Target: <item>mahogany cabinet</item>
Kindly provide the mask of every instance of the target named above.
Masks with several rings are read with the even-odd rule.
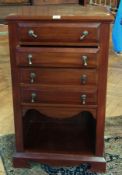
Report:
[[[105,172],[106,162],[104,156],[104,125],[105,117],[106,95],[107,72],[108,60],[109,36],[109,31],[110,23],[113,19],[106,9],[101,7],[74,5],[64,5],[50,5],[30,7],[25,7],[19,8],[17,14],[9,15],[7,18],[9,29],[10,53],[13,94],[13,100],[15,127],[16,145],[16,152],[13,158],[14,167],[28,167],[31,161],[60,166],[67,165],[78,165],[82,163],[89,163],[92,171]]]

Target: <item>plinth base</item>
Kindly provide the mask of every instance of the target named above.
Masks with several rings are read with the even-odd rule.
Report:
[[[90,170],[94,172],[105,172],[106,168],[106,162],[104,158],[104,157],[89,156],[81,155],[71,154],[67,154],[49,153],[37,153],[29,152],[25,152],[23,153],[16,153],[13,158],[13,166],[16,168],[25,168],[30,167],[30,162],[35,162],[42,163],[54,166],[74,166],[79,165],[83,163],[88,163],[90,166],[91,167]]]

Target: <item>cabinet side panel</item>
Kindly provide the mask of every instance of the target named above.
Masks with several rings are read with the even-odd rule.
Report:
[[[15,54],[15,49],[17,45],[17,41],[16,28],[16,22],[8,22],[9,35],[9,39],[10,55],[11,70],[12,82],[13,104],[14,114],[15,130],[16,143],[16,147],[17,151],[22,151],[23,149],[23,142],[22,125],[22,120],[20,104],[20,98],[19,81],[19,71],[16,66],[15,61],[16,63]]]
[[[97,120],[96,137],[96,155],[98,156],[102,156],[104,151],[104,131],[105,119],[106,101],[106,97],[107,81],[107,77],[108,63],[108,59],[109,41],[109,29],[110,24],[108,23],[104,23],[101,25],[100,38],[100,49],[99,66],[98,84],[98,103]]]

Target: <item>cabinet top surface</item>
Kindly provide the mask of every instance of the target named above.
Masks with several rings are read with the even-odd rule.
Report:
[[[7,17],[7,21],[12,20],[52,20],[78,20],[87,21],[85,20],[92,21],[112,21],[113,19],[113,17],[106,8],[98,6],[90,6],[92,5],[82,6],[77,4],[75,5],[53,5],[35,6],[28,6],[18,7],[15,14],[9,14]]]

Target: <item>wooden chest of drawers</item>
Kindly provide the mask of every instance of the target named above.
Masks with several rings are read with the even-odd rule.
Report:
[[[22,10],[18,9],[18,14],[8,16],[7,20],[9,27],[10,46],[11,68],[12,72],[13,94],[14,112],[16,139],[16,153],[13,160],[15,167],[27,167],[30,161],[34,161],[42,163],[47,163],[53,165],[77,165],[83,163],[90,163],[92,171],[105,171],[104,146],[104,130],[105,108],[107,73],[109,34],[109,28],[112,17],[104,8],[88,6],[84,7],[77,5],[54,5],[50,6],[21,8]]]

